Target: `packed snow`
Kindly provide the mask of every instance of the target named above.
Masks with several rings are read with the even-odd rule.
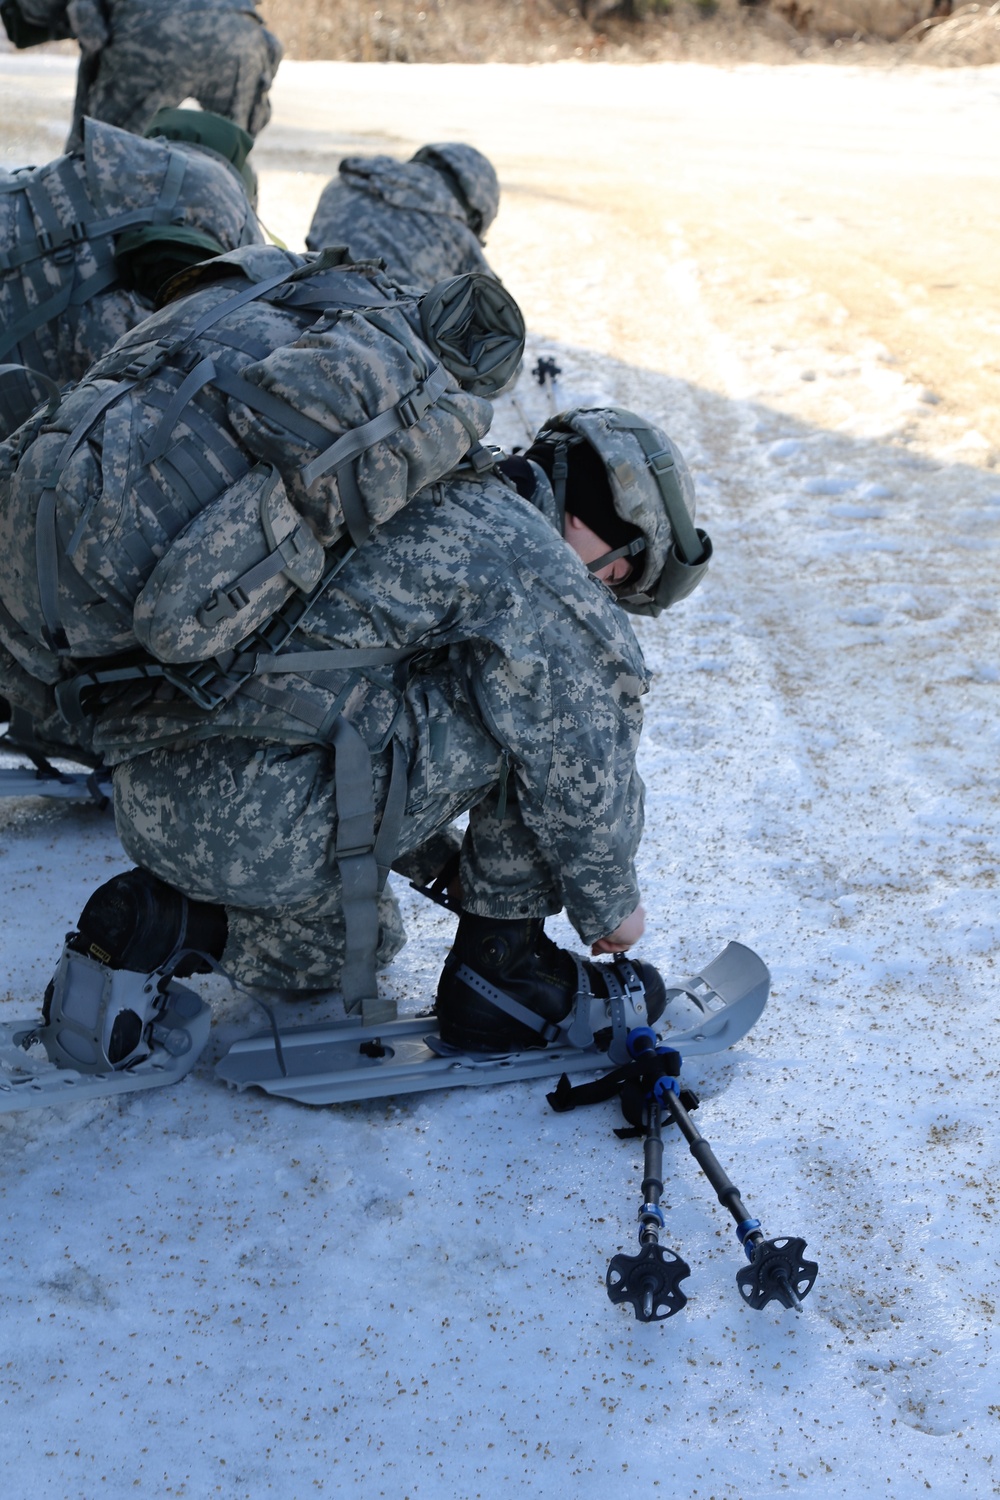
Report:
[[[727,192],[746,203],[751,156],[780,212],[811,192],[806,141],[830,169],[842,120],[854,162],[823,186],[834,206],[799,233],[837,264],[845,191],[887,163],[907,193],[933,197],[951,159],[994,195],[1000,170],[1000,69],[940,75],[827,68],[393,68],[284,63],[272,123],[257,147],[264,219],[293,249],[300,246],[320,188],[347,150],[410,150],[425,140],[470,139],[497,162],[505,197],[488,250],[532,328],[524,377],[498,408],[496,438],[514,446],[556,405],[620,402],[663,424],[690,460],[716,559],[698,594],[638,632],[653,675],[641,761],[648,799],[641,869],[650,929],[637,952],[671,974],[694,972],[734,937],[758,950],[774,977],[768,1010],[741,1045],[685,1067],[702,1103],[695,1120],[769,1236],[802,1235],[820,1271],[801,1313],[743,1306],[734,1279],[745,1262],[731,1223],[677,1134],[666,1136],[666,1242],[691,1264],[687,1307],[670,1321],[645,1325],[608,1301],[603,1280],[612,1255],[635,1251],[642,1145],[617,1139],[615,1105],[557,1116],[535,1082],[313,1109],[218,1083],[213,1064],[261,1015],[220,980],[198,982],[216,1012],[210,1048],[184,1083],[111,1102],[0,1114],[4,1352],[0,1372],[9,1492],[20,1500],[137,1496],[438,1497],[669,1495],[701,1500],[1000,1494],[997,937],[997,586],[1000,496],[987,351],[995,330],[983,324],[980,394],[942,400],[931,355],[911,358],[844,305],[806,255],[769,275],[744,220],[724,217]],[[109,814],[89,804],[23,797],[0,801],[5,900],[1,1022],[35,1015],[61,946],[88,893],[125,863]],[[72,57],[0,56],[10,118],[0,132],[2,165],[57,155],[73,89]],[[428,1005],[454,920],[398,882],[412,939],[384,981],[405,1014]],[[682,209],[701,188],[686,172],[711,144],[703,238]],[[671,147],[636,160],[639,127],[670,132]],[[560,366],[554,394],[530,378],[541,354]],[[899,327],[927,329],[901,292]],[[630,220],[644,182],[656,214]],[[886,192],[885,222],[909,209]]]

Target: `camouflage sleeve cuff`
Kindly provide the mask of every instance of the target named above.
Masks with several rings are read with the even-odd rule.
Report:
[[[638,886],[634,886],[628,895],[624,896],[619,904],[596,913],[590,912],[584,914],[576,912],[567,904],[567,916],[582,942],[588,946],[615,931],[622,921],[631,914],[640,903],[641,897]]]

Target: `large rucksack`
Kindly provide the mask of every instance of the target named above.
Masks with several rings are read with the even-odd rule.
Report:
[[[349,553],[418,491],[467,460],[490,464],[479,443],[493,416],[488,400],[515,372],[523,350],[523,320],[510,295],[490,277],[460,276],[418,297],[399,288],[373,263],[350,264],[341,249],[310,257],[262,246],[218,257],[180,278],[184,293],[123,339],[46,420],[40,415],[0,451],[0,637],[31,675],[58,686],[68,716],[94,688],[100,694],[142,676],[164,676],[207,709],[239,690],[239,675],[230,671],[234,647],[277,650]]]
[[[456,144],[422,148],[411,161],[400,162],[389,156],[347,158],[339,164],[338,175],[323,189],[306,238],[308,248],[319,249],[332,244],[347,244],[357,257],[382,259],[391,275],[405,284],[426,287],[446,277],[467,273],[494,274],[484,253],[480,234],[496,215],[500,191],[490,162],[471,147]]]
[[[238,173],[217,153],[186,142],[147,139],[94,120],[85,121],[83,148],[44,165],[0,174],[0,437],[23,422],[53,381],[58,385],[81,379],[91,364],[152,310],[142,288],[129,285],[128,265],[119,258],[120,247],[141,232],[157,226],[175,240],[185,235],[202,257],[261,242],[264,238]]]

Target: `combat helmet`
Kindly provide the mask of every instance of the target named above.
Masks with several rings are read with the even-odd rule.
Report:
[[[694,525],[696,503],[694,483],[682,454],[665,432],[630,411],[621,407],[574,408],[550,418],[541,428],[526,456],[542,463],[552,479],[560,525],[568,508],[611,545],[612,550],[589,565],[594,571],[621,556],[631,557],[634,572],[625,582],[612,587],[618,601],[630,613],[654,616],[693,591],[706,571],[713,551],[709,536]],[[587,445],[599,457],[601,470],[588,461]],[[612,524],[607,524],[608,492],[614,514]]]
[[[489,160],[475,148],[463,143],[426,144],[413,155],[411,161],[432,167],[444,177],[464,210],[468,226],[481,242],[487,230],[495,218],[499,207],[500,188],[495,171]]]

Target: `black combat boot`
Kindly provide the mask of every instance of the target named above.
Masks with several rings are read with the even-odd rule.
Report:
[[[604,978],[605,965],[577,959],[546,936],[542,918],[507,921],[464,914],[438,984],[436,1010],[440,1039],[448,1045],[470,1052],[494,1052],[543,1047],[555,1037],[555,1024],[568,1017],[581,985],[597,996],[609,994]],[[666,1000],[662,978],[653,966],[633,960],[632,964],[644,988],[649,1023],[661,1016]],[[532,1028],[496,1005],[488,996],[492,989],[549,1024],[547,1035]]]
[[[227,928],[225,907],[190,899],[149,872],[138,868],[112,878],[90,896],[79,918],[79,930],[70,941],[70,947],[113,969],[152,973],[176,953],[187,950],[176,971],[180,977],[199,972],[209,972],[210,966],[198,954],[220,959],[226,942]]]

